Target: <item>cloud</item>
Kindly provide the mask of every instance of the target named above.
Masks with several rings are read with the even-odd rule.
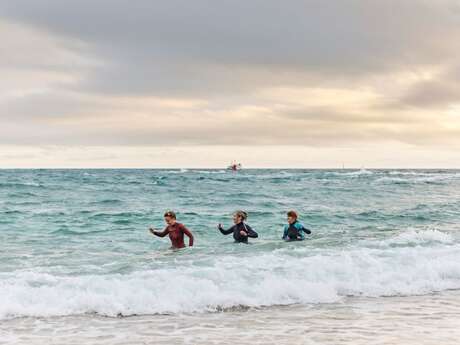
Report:
[[[145,146],[93,146],[89,147],[77,146],[42,146],[38,147],[14,146],[4,146],[0,152],[0,168],[125,168],[129,167],[144,168],[223,168],[236,158],[244,163],[244,167],[321,168],[340,169],[344,164],[346,168],[436,168],[460,168],[458,157],[458,151],[445,147],[442,151],[428,148],[415,148],[411,146],[390,142],[385,145],[369,145],[365,147],[338,147],[324,148],[301,146],[274,146],[269,149],[264,146],[246,146],[242,145],[218,146],[190,146],[186,147],[168,146],[157,147]]]
[[[454,65],[430,78],[414,83],[401,97],[393,106],[403,106],[423,108],[439,109],[446,108],[450,106],[460,104],[460,65]]]
[[[422,65],[440,64],[458,55],[458,45],[460,34],[458,23],[459,15],[453,1],[350,1],[328,4],[321,1],[290,1],[288,5],[277,1],[224,1],[217,4],[212,1],[182,1],[154,2],[143,0],[128,4],[123,1],[90,1],[66,2],[49,0],[34,2],[20,0],[2,5],[4,17],[56,34],[86,43],[94,53],[107,63],[82,82],[81,89],[105,93],[173,93],[182,94],[219,92],[223,94],[267,86],[294,85],[320,77],[329,79],[354,78]],[[451,40],[443,39],[447,34]]]
[[[421,145],[446,144],[459,145],[458,141],[460,122],[454,120],[449,112],[439,114],[435,118],[431,112],[399,109],[382,113],[375,104],[379,104],[381,98],[378,94],[366,90],[316,89],[296,88],[267,90],[254,96],[248,104],[227,105],[223,106],[217,102],[195,99],[184,99],[145,97],[128,97],[77,95],[57,94],[39,95],[35,101],[30,96],[28,108],[19,100],[15,107],[9,101],[9,108],[22,115],[0,128],[0,144],[24,144],[89,145],[166,146],[209,145],[305,145],[319,147],[354,145],[391,141]],[[42,113],[36,109],[47,109],[49,113]],[[330,99],[336,100],[330,105]]]
[[[460,11],[457,1],[366,1],[350,0],[332,3],[321,1],[296,0],[285,3],[270,0],[240,1],[180,1],[156,2],[141,0],[131,3],[115,0],[61,2],[56,0],[35,2],[18,0],[0,4],[0,73],[0,145],[68,145],[180,147],[225,145],[270,146],[296,145],[314,147],[356,147],[397,142],[403,145],[460,147],[460,119],[457,115],[459,107]]]

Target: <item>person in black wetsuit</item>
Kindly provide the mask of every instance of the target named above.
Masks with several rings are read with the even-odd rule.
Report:
[[[235,242],[240,243],[248,243],[248,237],[254,238],[258,238],[258,234],[248,225],[244,223],[247,218],[247,213],[243,211],[236,211],[233,215],[233,220],[235,225],[230,228],[225,230],[222,224],[218,224],[218,230],[224,235],[228,235],[232,233],[234,238]]]

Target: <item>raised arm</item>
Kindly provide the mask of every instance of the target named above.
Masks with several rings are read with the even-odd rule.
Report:
[[[194,240],[193,234],[191,232],[187,227],[183,226],[183,231],[186,236],[188,236],[189,240],[189,247],[193,246]]]
[[[219,223],[218,227],[219,231],[224,235],[228,235],[234,232],[234,229],[236,225],[233,226],[227,230],[224,229],[221,223],[220,225]]]
[[[248,237],[253,238],[257,238],[258,236],[257,232],[254,231],[249,225],[245,224],[245,228],[248,235]]]
[[[160,237],[164,237],[169,233],[168,228],[166,228],[162,231],[156,231],[151,228],[150,230],[152,234],[157,236]]]

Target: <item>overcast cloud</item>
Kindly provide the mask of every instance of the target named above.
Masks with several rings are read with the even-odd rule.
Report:
[[[460,143],[460,2],[449,0],[371,1],[367,0],[325,1],[161,1],[139,0],[131,2],[118,0],[40,1],[0,1],[0,148],[21,147],[22,158],[27,147],[43,146],[76,147],[106,147],[108,158],[112,156],[110,147],[189,147],[227,147],[228,158],[232,155],[231,146],[257,147],[290,145],[326,150],[387,144],[420,150],[459,150]],[[14,153],[3,154],[6,162]]]

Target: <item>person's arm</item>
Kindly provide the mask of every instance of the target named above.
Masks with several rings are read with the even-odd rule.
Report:
[[[284,230],[282,239],[284,240],[287,239],[288,235],[288,231],[289,227],[288,226],[284,226]]]
[[[162,231],[156,231],[152,228],[150,228],[150,232],[154,235],[155,235],[159,237],[164,237],[169,233],[168,228],[166,228]]]
[[[192,233],[191,232],[187,227],[183,226],[183,231],[185,235],[189,237],[189,247],[192,247],[194,242],[194,238]]]
[[[301,225],[301,229],[304,233],[309,234],[311,234],[311,230],[307,228],[304,227],[302,223]]]
[[[219,231],[224,235],[226,235],[230,234],[234,232],[234,229],[236,225],[234,226],[233,226],[227,230],[224,229],[221,223],[220,225],[219,223],[218,227]]]
[[[245,224],[245,226],[246,232],[248,237],[253,238],[257,238],[258,236],[257,232],[254,231],[249,225]]]

